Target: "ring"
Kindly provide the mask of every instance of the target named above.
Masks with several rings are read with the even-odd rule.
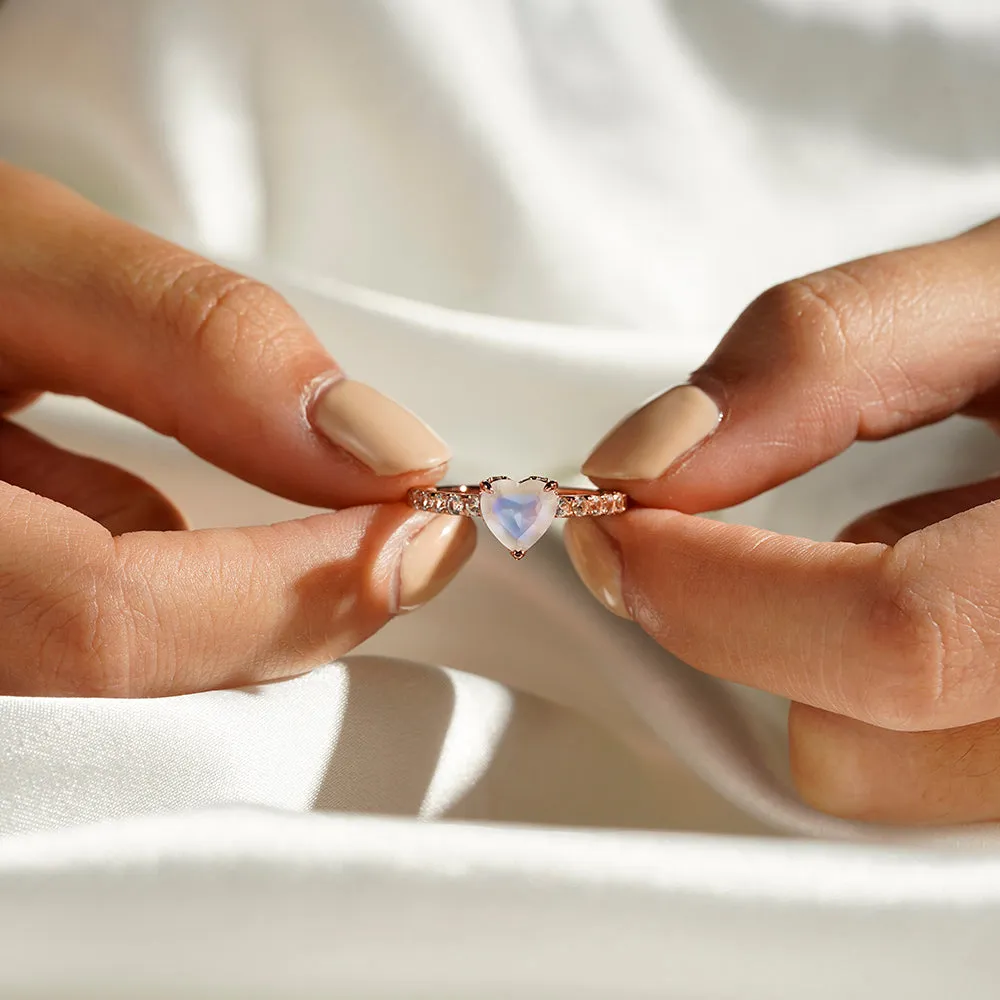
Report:
[[[563,488],[554,480],[539,476],[532,476],[516,482],[505,476],[493,476],[476,485],[461,485],[413,488],[408,491],[408,503],[417,510],[461,516],[481,516],[492,534],[509,550],[514,559],[521,559],[527,550],[539,540],[557,517],[601,516],[622,513],[627,509],[628,497],[622,491]]]

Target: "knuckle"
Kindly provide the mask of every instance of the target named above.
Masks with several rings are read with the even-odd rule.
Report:
[[[0,603],[11,647],[22,655],[15,657],[31,668],[20,680],[11,678],[10,685],[16,689],[31,685],[31,693],[76,696],[120,696],[129,694],[129,662],[126,655],[122,617],[114,597],[113,574],[106,551],[95,551],[67,572],[49,574],[42,578],[20,579],[16,585],[9,577],[0,591]]]
[[[148,325],[156,353],[165,355],[171,367],[188,371],[188,380],[206,391],[223,395],[246,391],[246,383],[286,385],[297,379],[303,381],[332,366],[329,357],[292,307],[279,293],[266,284],[178,251],[165,259],[161,254],[130,279],[137,288],[132,294],[139,316]],[[167,436],[182,437],[190,417],[154,388],[142,405],[140,419]]]
[[[177,346],[187,353],[193,350],[204,358],[226,364],[248,353],[259,354],[268,339],[268,331],[286,329],[294,313],[281,296],[267,285],[206,262],[197,262],[183,270],[166,285],[159,310],[169,333]]]
[[[778,347],[788,361],[807,368],[838,369],[844,367],[870,337],[873,325],[871,299],[862,283],[837,270],[794,279],[775,286],[763,293],[747,311],[753,322],[772,332]]]
[[[939,727],[946,707],[948,682],[954,653],[953,630],[948,620],[949,600],[945,591],[927,583],[909,560],[901,558],[896,550],[889,549],[885,555],[870,606],[866,638],[872,656],[863,708],[864,719],[885,730],[925,730]]]
[[[945,414],[960,402],[960,390],[940,386],[924,366],[908,364],[914,338],[906,334],[913,318],[927,311],[928,281],[905,254],[848,263],[788,281],[768,289],[748,307],[707,367],[729,379],[766,370],[791,377],[810,394],[810,404],[823,414],[822,424],[849,412],[854,436],[877,439],[909,426],[926,412]],[[909,323],[900,324],[898,316],[912,317]],[[819,381],[824,385],[822,395],[814,390]]]

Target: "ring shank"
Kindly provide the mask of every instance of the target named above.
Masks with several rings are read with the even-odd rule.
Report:
[[[408,501],[415,509],[458,516],[480,516],[480,496],[481,488],[479,484],[458,484],[433,487],[413,488],[408,492]],[[624,512],[628,505],[628,497],[622,491],[590,489],[575,487],[558,487],[555,491],[560,499],[555,517],[602,516]]]

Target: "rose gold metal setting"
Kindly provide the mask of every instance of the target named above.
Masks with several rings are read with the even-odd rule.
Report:
[[[409,504],[417,510],[461,516],[480,516],[479,492],[489,492],[491,484],[497,480],[510,478],[503,476],[493,476],[476,485],[453,485],[410,489],[407,498]],[[526,478],[546,482],[545,490],[558,492],[560,498],[555,517],[605,516],[622,513],[628,508],[628,496],[621,491],[560,487],[557,482],[546,477],[534,476]]]
[[[493,476],[482,481],[479,485],[479,490],[482,492],[492,492],[492,483],[499,480],[507,479],[510,477],[502,476]],[[440,487],[440,489],[446,490],[451,489],[465,489],[465,487]]]

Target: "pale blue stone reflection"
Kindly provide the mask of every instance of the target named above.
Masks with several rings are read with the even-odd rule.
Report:
[[[493,504],[493,513],[509,534],[519,540],[523,539],[535,524],[541,512],[542,504],[540,496],[536,495],[511,495],[498,497]]]

